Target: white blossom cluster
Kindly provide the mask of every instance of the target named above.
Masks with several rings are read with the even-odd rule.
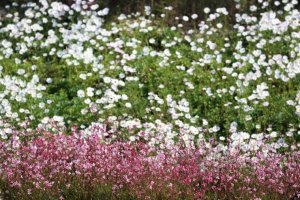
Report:
[[[170,147],[177,141],[189,146],[197,146],[200,141],[211,138],[221,141],[232,140],[234,145],[242,144],[245,150],[259,148],[264,140],[271,141],[275,148],[287,147],[286,138],[294,148],[300,145],[300,87],[300,12],[296,8],[298,0],[288,0],[276,1],[273,6],[269,1],[259,0],[260,7],[250,4],[250,13],[235,13],[235,23],[229,24],[226,20],[229,13],[225,8],[212,9],[206,8],[202,11],[206,16],[206,21],[200,21],[198,13],[174,18],[177,24],[169,26],[157,23],[173,8],[168,6],[160,16],[152,13],[150,7],[145,7],[144,13],[122,14],[114,21],[106,21],[109,10],[89,1],[77,0],[70,6],[57,2],[50,3],[46,0],[39,0],[39,3],[27,3],[22,5],[24,13],[15,12],[16,4],[6,7],[8,11],[0,27],[0,137],[6,139],[15,128],[40,128],[51,129],[51,125],[59,128],[75,125],[82,128],[86,137],[96,132],[106,139],[126,138],[131,141],[146,140],[152,145],[160,145],[164,148]],[[184,25],[192,22],[196,26],[190,30]],[[107,124],[112,126],[109,132],[103,131],[108,129]],[[279,7],[272,11],[271,6]],[[237,1],[236,8],[241,7]]]

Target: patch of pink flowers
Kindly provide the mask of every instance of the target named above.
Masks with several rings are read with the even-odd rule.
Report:
[[[183,148],[176,146],[172,149],[162,151],[141,143],[115,142],[111,144],[103,143],[99,137],[95,135],[85,138],[78,134],[67,135],[61,134],[54,135],[46,132],[42,135],[29,140],[24,139],[18,140],[14,137],[8,142],[0,142],[0,187],[3,193],[9,197],[19,199],[34,198],[75,199],[73,194],[82,199],[93,199],[100,195],[109,199],[123,199],[131,197],[133,199],[259,199],[288,199],[300,191],[300,152],[295,152],[283,154],[258,151],[254,153],[242,153],[238,148],[229,148],[225,151],[220,151],[216,146],[204,144],[197,148]]]

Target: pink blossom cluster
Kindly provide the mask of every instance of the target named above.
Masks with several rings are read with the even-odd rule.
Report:
[[[69,135],[44,133],[43,135],[29,139],[24,138],[17,140],[13,138],[8,142],[0,142],[0,188],[3,194],[14,199],[27,199],[32,198],[41,199],[45,197],[57,199],[74,199],[74,195],[82,199],[96,199],[98,194],[109,199],[171,199],[267,199],[287,199],[291,198],[300,191],[300,152],[274,153],[259,151],[255,153],[243,153],[238,148],[219,151],[216,146],[204,144],[197,148],[183,148],[176,146],[172,149],[162,151],[143,143],[115,142],[111,144],[103,143],[97,134],[87,138],[79,134],[73,134]]]

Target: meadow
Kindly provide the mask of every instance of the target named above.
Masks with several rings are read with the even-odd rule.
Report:
[[[109,10],[91,1],[76,0],[72,5],[42,0],[37,3],[14,4],[5,7],[6,13],[0,21],[0,192],[4,199],[182,199],[284,199],[300,199],[300,16],[298,0],[267,1],[259,0],[245,11],[240,1],[235,1],[236,15],[232,14],[224,7],[214,9],[207,7],[201,12],[175,16],[171,6],[167,6],[159,13],[152,11],[149,5],[139,12],[110,17]]]

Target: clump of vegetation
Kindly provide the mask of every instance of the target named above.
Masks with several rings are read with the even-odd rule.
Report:
[[[31,194],[33,199],[72,199],[76,196],[81,199],[92,199],[104,195],[109,199],[144,199],[192,199],[196,198],[219,199],[230,199],[238,197],[245,199],[285,199],[299,192],[300,102],[300,14],[297,0],[244,2],[236,1],[234,14],[224,7],[214,9],[206,7],[199,13],[182,14],[174,17],[173,7],[167,6],[161,11],[152,12],[151,7],[146,6],[143,11],[130,14],[123,14],[109,20],[109,9],[90,1],[77,0],[69,4],[54,1],[40,0],[36,3],[14,4],[6,7],[7,12],[0,24],[0,189],[11,198],[28,199]]]
[[[235,24],[228,23],[228,11],[223,7],[213,11],[206,7],[203,12],[207,16],[205,21],[199,20],[197,14],[176,18],[178,25],[168,26],[164,23],[173,7],[167,7],[160,17],[151,13],[151,7],[145,7],[144,12],[130,15],[120,15],[116,21],[105,23],[105,17],[110,11],[106,8],[101,10],[98,5],[80,1],[70,6],[57,2],[40,1],[23,5],[24,14],[19,13],[16,5],[11,7],[1,26],[1,77],[0,82],[1,94],[1,119],[3,125],[21,128],[25,126],[29,128],[44,127],[52,120],[69,128],[75,124],[84,129],[93,123],[112,123],[119,129],[138,128],[136,132],[142,129],[147,129],[147,124],[169,126],[175,131],[182,129],[194,140],[205,137],[228,138],[234,132],[243,131],[255,137],[266,137],[273,135],[286,138],[291,144],[298,140],[300,104],[299,81],[299,38],[297,32],[299,28],[299,11],[294,8],[298,1],[276,2],[272,5],[266,2],[260,2],[260,7],[253,5],[248,9],[252,12],[236,14]],[[273,5],[284,9],[275,11],[268,10]],[[184,24],[194,24],[194,28],[186,29]],[[2,133],[3,138],[8,137],[7,133]]]

